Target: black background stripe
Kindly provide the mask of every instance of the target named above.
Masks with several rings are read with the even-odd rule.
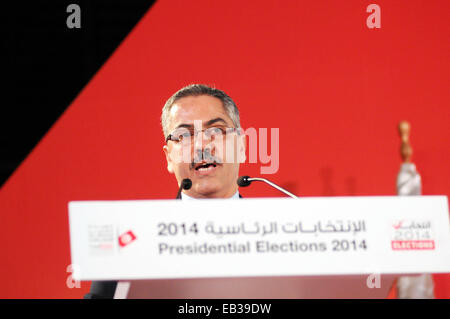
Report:
[[[0,51],[1,71],[3,81],[0,99],[0,185],[2,185],[74,99],[137,23],[150,8],[155,1],[134,0],[37,0],[33,1],[15,1],[8,4],[0,3],[1,43]],[[69,29],[66,24],[67,17],[71,14],[66,12],[67,6],[72,3],[77,4],[81,7],[81,29]]]

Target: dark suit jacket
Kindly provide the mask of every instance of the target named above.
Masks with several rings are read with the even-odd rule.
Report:
[[[84,299],[113,299],[116,289],[117,285],[117,281],[93,281],[91,285],[90,292],[84,296]],[[180,195],[175,198],[177,199],[181,199],[181,193]],[[242,198],[242,197],[239,193],[239,197]]]

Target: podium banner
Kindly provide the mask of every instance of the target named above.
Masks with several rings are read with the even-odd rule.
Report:
[[[447,273],[450,269],[450,231],[447,198],[443,196],[375,196],[371,197],[347,197],[273,198],[229,200],[215,199],[191,201],[168,200],[104,201],[78,201],[69,203],[71,251],[74,280],[118,280],[279,276],[310,276],[333,275]]]

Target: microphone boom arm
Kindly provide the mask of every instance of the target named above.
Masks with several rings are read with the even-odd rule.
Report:
[[[299,197],[293,194],[279,186],[268,180],[263,178],[254,178],[248,177],[246,180],[250,182],[257,181],[261,181],[266,183],[270,185],[278,190],[291,197],[294,198],[298,199]]]

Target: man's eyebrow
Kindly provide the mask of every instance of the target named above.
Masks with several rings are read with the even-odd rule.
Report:
[[[223,122],[224,124],[228,124],[225,120],[219,117],[205,122],[204,124],[205,126],[209,126],[215,123],[219,122]],[[189,129],[193,128],[194,125],[192,124],[180,124],[176,126],[175,129],[181,128],[185,128]]]
[[[179,124],[179,125],[174,128],[176,129],[181,128],[185,128],[189,129],[194,127],[193,126],[192,124]]]
[[[222,123],[227,124],[227,122],[223,119],[219,117],[214,119],[213,119],[206,122],[205,125],[208,126],[209,126],[215,123],[220,122],[224,122]]]

